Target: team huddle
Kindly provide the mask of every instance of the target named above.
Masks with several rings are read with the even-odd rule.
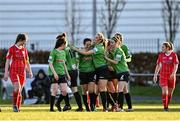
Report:
[[[48,61],[49,65],[49,78],[51,82],[50,110],[50,112],[55,112],[54,105],[60,112],[63,111],[71,110],[71,107],[67,90],[69,85],[75,98],[78,108],[74,111],[81,112],[84,110],[83,106],[84,104],[86,112],[96,111],[96,103],[98,95],[100,96],[103,108],[102,111],[107,112],[111,111],[114,112],[133,111],[130,92],[129,91],[130,71],[127,63],[131,62],[131,58],[132,56],[127,46],[123,42],[123,35],[117,32],[111,39],[106,39],[102,33],[97,33],[94,39],[89,38],[85,38],[83,41],[84,48],[79,48],[74,46],[68,43],[66,34],[62,33],[56,37],[56,43],[54,49],[50,53]],[[24,46],[27,40],[27,34],[19,34],[14,45],[10,48],[7,54],[6,59],[5,72],[4,79],[8,80],[7,79],[9,75],[14,87],[13,92],[13,112],[19,112],[20,110],[22,95],[21,97],[21,92],[25,82],[25,69],[27,69],[31,78],[33,75],[30,67],[27,49]],[[154,79],[155,83],[157,80],[157,76],[160,70],[160,84],[162,88],[162,99],[165,111],[168,111],[168,105],[171,99],[175,86],[176,78],[176,74],[179,62],[176,54],[173,50],[173,45],[169,42],[164,42],[162,46],[162,51],[159,55],[155,72]],[[81,88],[82,88],[82,94],[79,93],[77,81],[78,76],[79,76]],[[124,102],[124,98],[125,98],[128,107],[125,111],[123,107]],[[62,101],[66,102],[62,109],[61,105]],[[58,90],[62,91],[60,94],[57,99]],[[10,69],[8,69],[10,64]]]

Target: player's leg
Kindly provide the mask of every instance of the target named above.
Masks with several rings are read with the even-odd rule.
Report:
[[[118,104],[120,109],[118,110],[121,111],[125,111],[123,110],[124,98],[124,89],[126,85],[126,82],[125,81],[121,81],[121,79],[118,83]]]
[[[162,103],[164,107],[164,110],[167,111],[168,111],[168,79],[164,78],[160,78],[160,84],[162,91]]]
[[[21,106],[22,100],[22,90],[24,86],[25,82],[25,76],[21,76],[20,74],[19,79],[19,85],[20,83],[19,87],[19,91],[17,99],[17,104],[19,111]]]
[[[88,79],[87,75],[88,77],[87,73],[83,72],[80,72],[79,74],[81,89],[82,87],[82,97],[86,110],[86,111],[90,111],[88,103],[88,97],[87,99],[88,95]]]
[[[108,91],[107,94],[107,101],[111,104],[112,108],[111,107],[112,111],[115,111],[116,107],[115,108],[116,104],[114,97],[115,99],[115,88],[113,83],[112,80],[109,80],[107,84]]]
[[[99,79],[98,84],[98,89],[100,93],[102,103],[103,107],[103,111],[107,111],[107,88],[106,88],[108,80],[106,79]]]
[[[175,88],[176,78],[176,76],[174,79],[168,80],[168,104],[169,104],[172,98],[173,93]]]
[[[168,86],[163,86],[161,87],[162,89],[162,101],[164,108],[165,111],[168,110]]]
[[[87,98],[88,90],[88,84],[83,84],[82,86],[81,84],[82,92],[82,96],[83,100],[86,110],[86,111],[90,111]]]
[[[127,105],[128,105],[128,110],[126,111],[132,111],[132,107],[131,96],[129,90],[129,81],[130,77],[128,76],[130,76],[128,72],[125,72],[124,75],[124,79],[123,79],[126,83],[124,89],[124,93]]]
[[[13,111],[15,112],[19,112],[18,105],[18,99],[20,91],[20,83],[18,81],[14,81],[13,84]]]
[[[69,103],[69,99],[67,103],[66,101],[68,100],[65,100],[66,95],[67,97],[68,91],[67,93],[68,86],[66,82],[61,82],[63,83],[60,83],[61,94],[59,100],[58,98],[59,104],[61,103],[64,98],[65,102],[65,105],[63,109],[63,111],[71,110],[71,107]],[[69,98],[69,97],[68,96],[68,98]]]
[[[55,98],[57,94],[58,90],[58,84],[55,80],[53,76],[50,76],[51,84],[51,90],[50,103],[50,111],[53,112],[54,112],[54,108]]]
[[[125,95],[126,102],[128,106],[128,110],[126,111],[132,111],[133,109],[132,110],[132,105],[131,96],[129,90],[129,84],[127,82],[126,85],[124,89],[124,94],[125,92],[124,96]]]
[[[90,105],[91,111],[95,111],[97,109],[95,107],[97,95],[96,93],[96,89],[95,78],[94,79],[95,75],[95,72],[92,72],[88,73],[88,90],[89,94],[88,92],[90,100],[89,103],[90,101]]]
[[[83,110],[82,105],[82,101],[81,96],[78,91],[77,82],[77,78],[78,74],[77,70],[73,70],[69,72],[71,79],[71,88],[72,92],[74,95],[77,105],[78,105],[78,109],[75,110],[77,111],[82,111]]]
[[[92,81],[88,83],[88,89],[90,100],[90,105],[91,111],[95,111],[96,100],[97,96],[96,91],[95,93],[96,89],[95,90],[96,86],[95,82]]]
[[[118,94],[118,79],[114,79],[112,80],[115,90],[115,94],[113,96],[114,101],[117,102]]]

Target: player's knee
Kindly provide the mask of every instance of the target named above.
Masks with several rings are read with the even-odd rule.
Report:
[[[71,88],[72,92],[72,93],[76,93],[78,91],[77,87],[73,87]]]
[[[20,87],[18,83],[17,83],[13,85],[13,91],[16,92],[20,91]]]

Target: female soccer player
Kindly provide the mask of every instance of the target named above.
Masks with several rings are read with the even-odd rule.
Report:
[[[95,70],[93,62],[92,55],[85,55],[79,54],[79,73],[80,83],[82,87],[83,98],[84,104],[86,108],[86,111],[94,111],[95,109],[96,96],[95,91],[95,82],[94,78],[95,74]],[[91,49],[92,41],[91,39],[87,38],[85,38],[83,43],[84,45],[84,49],[82,50],[86,52],[89,51]],[[89,108],[87,97],[87,91],[90,98],[90,108]]]
[[[128,46],[124,44],[124,39],[122,34],[120,33],[116,33],[114,36],[117,40],[120,46],[120,47],[123,51],[126,57],[126,62],[131,62],[132,55],[131,54],[128,47],[126,47]],[[121,43],[123,44],[120,44]]]
[[[83,55],[92,55],[93,57],[93,61],[95,68],[96,75],[98,82],[98,90],[100,93],[101,98],[103,106],[103,111],[107,112],[108,111],[107,108],[107,82],[109,78],[109,72],[107,64],[105,59],[104,58],[105,48],[103,44],[105,41],[105,39],[102,33],[97,33],[95,39],[95,45],[93,49],[86,52],[81,50],[74,47],[71,48],[73,49],[79,53]]]
[[[83,111],[81,95],[80,94],[78,91],[77,79],[78,75],[77,64],[77,59],[75,51],[71,50],[71,48],[70,47],[66,47],[65,49],[66,55],[66,60],[67,68],[71,78],[71,84],[70,86],[74,96],[77,104],[78,106],[78,108],[74,111],[79,112]],[[69,108],[70,107],[66,106],[65,105],[64,110],[69,109]]]
[[[60,36],[62,37],[58,37],[56,41],[55,47],[51,52],[48,60],[49,64],[49,75],[51,82],[51,90],[50,107],[50,111],[53,112],[54,112],[54,108],[55,96],[56,96],[58,91],[58,87],[60,86],[61,92],[61,94],[58,99],[56,103],[56,107],[58,108],[58,111],[62,111],[60,104],[63,99],[66,100],[67,90],[68,87],[67,84],[66,76],[70,81],[70,77],[68,72],[67,69],[65,62],[66,62],[66,54],[64,50],[66,46],[65,36]],[[65,75],[66,73],[67,75]]]
[[[175,89],[176,77],[176,73],[178,68],[178,64],[179,64],[178,58],[175,52],[173,52],[173,44],[169,42],[164,42],[162,46],[162,51],[159,55],[157,62],[157,64],[155,70],[154,79],[153,77],[154,82],[157,82],[157,76],[160,70],[160,85],[162,89],[162,102],[164,107],[164,111],[169,111],[168,106],[172,97],[174,89]]]
[[[117,110],[117,104],[116,106],[117,100],[117,98],[118,94],[117,96],[118,92],[117,94],[118,90],[118,80],[116,76],[116,73],[112,66],[114,66],[110,63],[108,63],[108,68],[110,72],[110,79],[109,79],[107,84],[108,94],[107,96],[108,104],[107,106],[109,106],[109,102],[112,106],[111,110],[113,111],[113,112]],[[113,48],[112,47],[110,43],[110,41],[108,41],[107,46],[106,53],[108,56],[108,57],[112,58],[112,56],[111,52]]]
[[[26,48],[25,49],[25,45],[27,41],[27,35],[25,34],[18,34],[15,44],[9,48],[6,58],[5,71],[4,79],[7,80],[9,74],[13,85],[13,110],[14,112],[18,112],[20,111],[22,96],[21,97],[21,92],[24,86],[26,77],[25,69],[27,69],[29,73],[31,79],[33,76],[32,72],[31,70],[29,61],[28,52]],[[10,69],[9,67],[10,65]]]
[[[106,54],[105,57],[105,59],[111,63],[114,65],[112,65],[115,71],[116,71],[116,75],[119,81],[118,84],[118,94],[119,92],[118,99],[118,103],[120,106],[120,111],[125,111],[123,110],[124,94],[126,99],[127,97],[128,110],[126,111],[132,111],[131,97],[129,93],[128,87],[129,77],[130,76],[128,66],[125,60],[126,58],[124,53],[120,47],[119,49],[119,44],[117,40],[118,39],[113,38],[110,42],[110,43],[112,46],[113,50],[111,52],[112,56],[111,57],[113,58],[109,58]]]

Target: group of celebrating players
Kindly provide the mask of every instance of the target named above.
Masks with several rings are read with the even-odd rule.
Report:
[[[79,112],[83,111],[83,107],[82,100],[86,111],[96,111],[96,106],[95,106],[98,95],[100,95],[104,113],[105,112],[111,111],[116,112],[122,112],[125,110],[123,109],[124,97],[129,108],[125,111],[133,111],[131,97],[128,86],[130,77],[130,71],[127,63],[131,61],[131,55],[127,46],[123,42],[123,35],[117,32],[111,39],[106,39],[102,33],[96,33],[95,39],[87,38],[83,40],[84,48],[78,48],[72,45],[68,44],[67,37],[65,33],[61,33],[56,38],[56,43],[54,49],[50,53],[48,61],[49,65],[49,78],[51,82],[50,111],[54,113],[54,106],[57,107],[58,111],[64,111],[71,110],[71,106],[69,100],[68,92],[67,91],[69,85],[74,96],[78,107],[75,111]],[[21,101],[22,99],[21,92],[25,82],[25,69],[27,69],[32,79],[33,75],[30,67],[28,53],[25,47],[25,43],[27,42],[27,34],[19,34],[14,45],[9,48],[6,58],[5,73],[4,78],[6,81],[9,75],[13,85],[13,112],[20,112]],[[162,46],[162,51],[159,55],[155,72],[154,79],[155,83],[157,80],[157,76],[160,70],[160,84],[162,88],[162,99],[165,111],[168,111],[168,105],[171,99],[175,86],[176,78],[176,74],[179,62],[176,54],[173,50],[173,45],[169,42],[164,42]],[[82,93],[81,95],[78,89],[77,78],[79,74],[80,84],[82,89]],[[64,99],[65,105],[62,109],[61,103]],[[60,89],[61,93],[57,99],[58,90]],[[109,103],[112,106],[109,109]],[[71,84],[67,83],[70,82]]]

